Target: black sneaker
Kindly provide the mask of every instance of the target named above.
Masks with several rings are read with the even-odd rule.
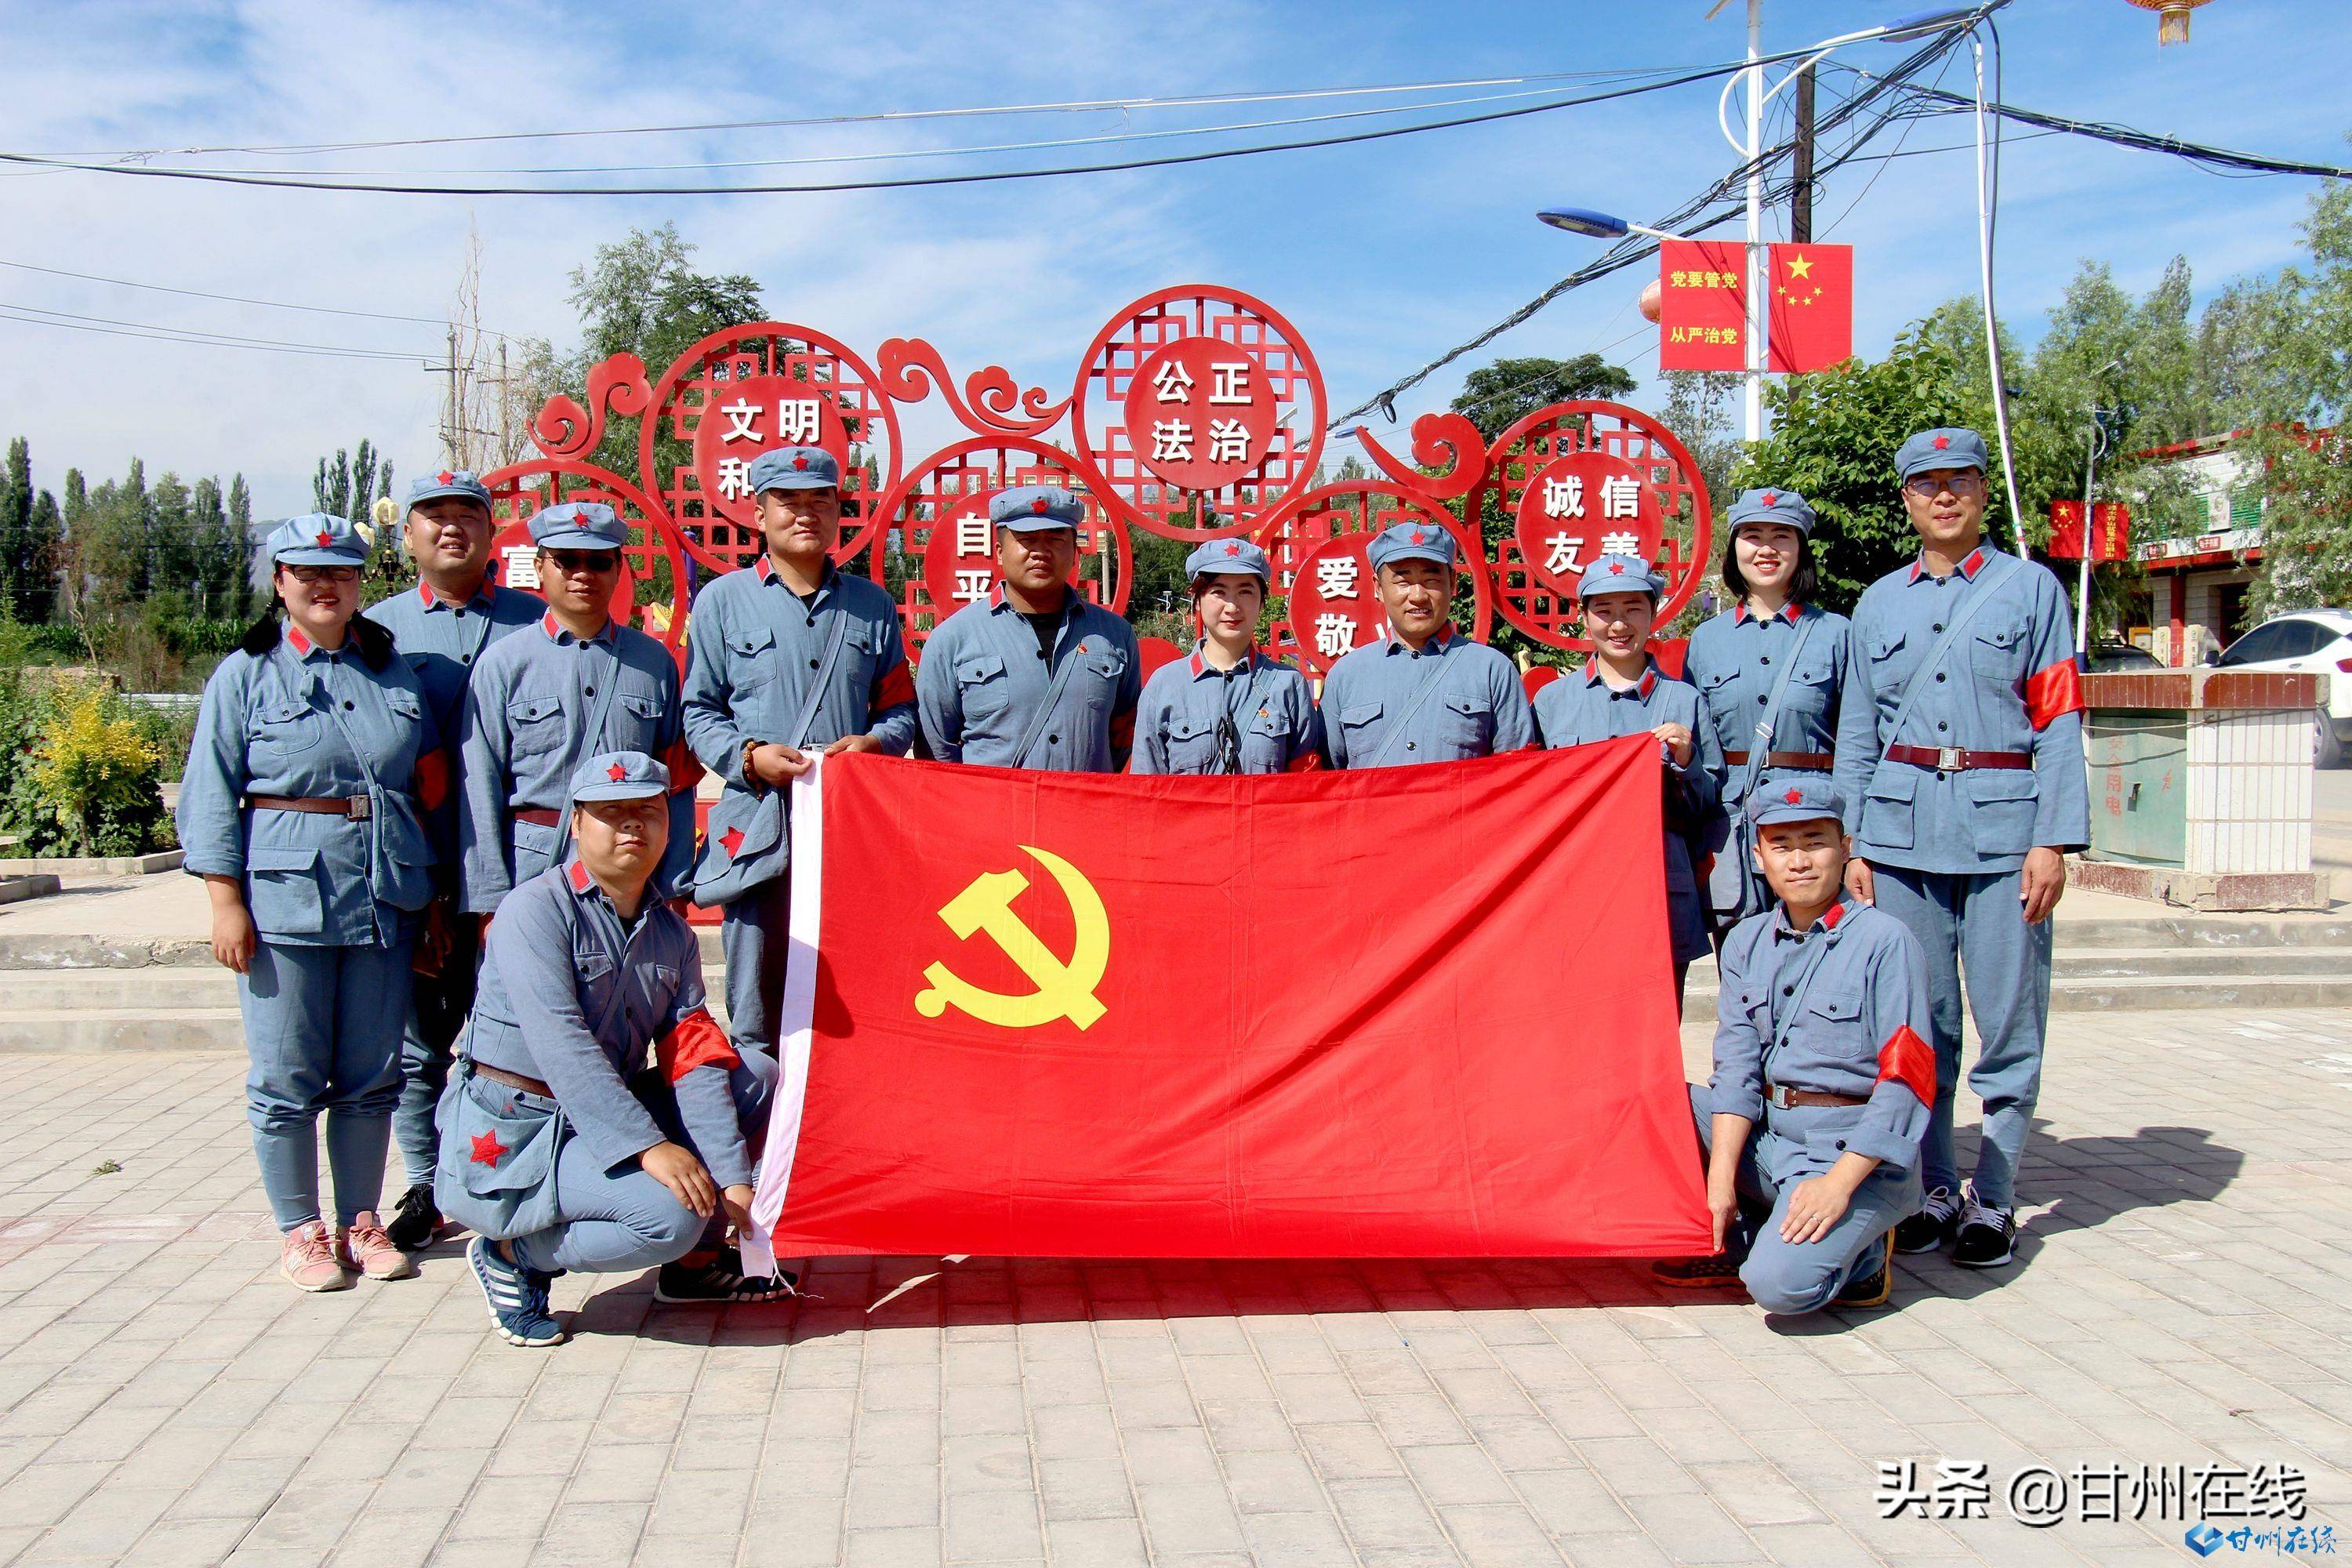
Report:
[[[657,1273],[655,1300],[671,1304],[727,1304],[763,1302],[781,1299],[793,1294],[793,1278],[784,1274],[757,1279],[746,1277],[740,1270],[740,1255],[736,1249],[728,1247],[711,1262],[701,1264],[674,1262],[663,1265]]]
[[[427,1184],[408,1187],[398,1202],[395,1214],[385,1228],[390,1240],[404,1252],[417,1252],[430,1247],[436,1238],[443,1224],[443,1216],[436,1205],[432,1187]]]
[[[1895,1251],[1906,1255],[1932,1251],[1952,1241],[1961,1208],[1959,1197],[1949,1189],[1939,1187],[1927,1194],[1922,1211],[1901,1221],[1895,1230]]]
[[[2013,1209],[1995,1209],[1979,1204],[1971,1196],[1959,1225],[1953,1255],[1954,1264],[1977,1269],[2002,1267],[2013,1260],[2016,1228]]]
[[[1739,1287],[1738,1269],[1745,1259],[1727,1251],[1706,1256],[1654,1261],[1652,1268],[1653,1280],[1664,1288],[1679,1289],[1696,1289]]]
[[[1878,1308],[1886,1305],[1891,1296],[1892,1260],[1895,1235],[1891,1231],[1878,1247],[1880,1257],[1874,1268],[1851,1277],[1832,1300],[1831,1306],[1853,1309]]]

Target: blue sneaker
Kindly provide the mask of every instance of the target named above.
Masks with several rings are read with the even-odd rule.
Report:
[[[492,1241],[477,1235],[466,1249],[467,1261],[499,1332],[510,1343],[529,1348],[545,1348],[562,1343],[568,1335],[551,1312],[546,1276],[505,1259]]]

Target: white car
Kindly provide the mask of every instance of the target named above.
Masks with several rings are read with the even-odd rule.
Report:
[[[2247,632],[2219,655],[2215,667],[2253,672],[2314,673],[2328,677],[2327,704],[2315,714],[2318,723],[2317,766],[2341,766],[2347,744],[2352,744],[2352,611],[2323,607],[2280,616]]]

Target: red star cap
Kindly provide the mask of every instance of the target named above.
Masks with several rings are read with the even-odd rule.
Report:
[[[1051,504],[1045,497],[1039,497],[1033,500],[1030,510],[1035,514],[1044,514],[1049,511]]]
[[[614,782],[621,782],[626,777],[626,770],[624,765],[616,762],[609,765],[607,771],[608,777]]]
[[[455,476],[452,471],[444,469],[436,475],[436,482],[445,486],[453,483]]]
[[[793,459],[793,466],[797,470],[806,470],[809,467],[809,460],[804,457],[797,457]]]
[[[1801,801],[1801,792],[1799,788],[1792,786],[1786,793],[1783,798],[1789,804],[1792,805],[1800,805]]]
[[[1938,435],[1932,438],[1931,445],[1935,449],[1941,450],[1948,448],[1951,444],[1950,437],[1942,435]]]
[[[1777,506],[1778,497],[1776,492],[1768,490],[1761,497],[1761,504],[1769,507]]]
[[[322,547],[327,547],[331,545],[333,542],[333,536],[330,531],[321,530],[316,536],[316,542]]]

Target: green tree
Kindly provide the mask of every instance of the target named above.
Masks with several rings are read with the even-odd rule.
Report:
[[[254,577],[254,545],[250,490],[240,471],[233,476],[226,500],[228,543],[235,551],[236,570],[231,587],[234,617],[239,620],[249,620],[256,612],[257,595]]]
[[[179,592],[194,583],[196,575],[195,520],[190,491],[175,472],[166,471],[157,481],[150,496],[150,526],[146,542],[146,575],[151,590],[149,598],[166,592]]]
[[[1890,458],[1906,436],[1924,426],[1966,423],[1968,411],[1951,354],[1915,327],[1898,336],[1887,358],[1874,363],[1855,361],[1832,371],[1767,381],[1763,395],[1774,417],[1770,437],[1750,449],[1730,477],[1733,489],[1763,485],[1786,485],[1805,496],[1820,519],[1813,539],[1824,607],[1849,610],[1864,587],[1912,556],[1915,539],[1893,477]]]
[[[1567,361],[1538,357],[1503,358],[1466,374],[1461,394],[1453,400],[1450,410],[1468,417],[1490,444],[1518,420],[1551,404],[1576,399],[1623,397],[1633,392],[1636,383],[1623,368],[1608,363],[1596,353],[1587,353]]]
[[[43,571],[29,538],[34,501],[27,439],[18,436],[8,444],[5,469],[0,469],[0,609],[18,620],[28,619],[24,609],[29,579],[37,579]]]
[[[58,569],[63,535],[62,522],[58,500],[47,489],[37,493],[25,536],[25,567],[15,584],[16,618],[28,625],[49,623],[56,614]]]

